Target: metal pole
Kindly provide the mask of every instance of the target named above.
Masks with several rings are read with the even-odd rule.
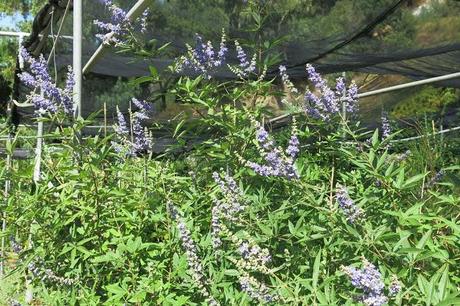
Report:
[[[23,40],[24,36],[22,34],[18,36],[18,42],[19,46],[18,51],[19,66],[21,70],[24,68],[24,60],[22,56],[20,51],[23,44]]]
[[[33,176],[33,180],[37,185],[39,181],[41,176],[41,162],[43,147],[43,131],[44,129],[43,122],[40,117],[40,121],[38,122],[37,131],[37,140],[35,152],[35,160]]]
[[[456,72],[458,73],[454,73],[436,77],[431,78],[418,81],[411,82],[394,86],[389,87],[376,90],[360,94],[358,94],[358,98],[361,98],[380,94],[394,91],[413,87],[422,85],[429,84],[446,80],[457,79],[455,78],[460,78],[460,72]]]
[[[108,44],[101,43],[101,44],[85,65],[83,69],[83,74],[85,74],[90,71],[93,66],[104,54],[110,45]],[[128,20],[132,22],[144,12],[148,5],[152,0],[140,0],[128,11],[127,16]],[[108,35],[114,35],[113,33],[109,33]]]
[[[81,117],[82,111],[81,107],[82,91],[82,0],[73,0],[73,52],[73,69],[75,78],[74,95],[74,105],[76,109],[74,116]]]
[[[342,104],[342,111],[343,121],[346,122],[347,116],[347,111],[345,97],[346,97],[346,93],[344,93],[342,99],[343,97]],[[346,73],[344,72],[342,72],[342,77],[344,81],[345,83],[346,81]]]
[[[11,147],[11,135],[9,131],[8,137],[6,154],[7,153],[5,169],[6,167],[6,174],[4,190],[4,201],[5,201],[3,210],[2,215],[2,233],[1,244],[0,273],[0,277],[4,277],[5,263],[5,240],[7,216],[6,212],[9,202],[9,196],[11,183],[10,179],[10,175],[12,164],[11,152],[9,151]]]

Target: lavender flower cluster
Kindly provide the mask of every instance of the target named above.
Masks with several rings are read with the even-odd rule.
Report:
[[[403,153],[396,156],[396,161],[401,162],[407,159],[412,154],[411,150],[407,149],[409,150],[407,150]]]
[[[242,290],[247,293],[250,297],[258,300],[263,303],[272,302],[278,298],[274,295],[270,295],[267,286],[248,274],[252,271],[267,274],[271,273],[267,266],[271,259],[268,249],[259,247],[252,239],[246,240],[242,240],[229,229],[224,223],[228,222],[233,225],[240,223],[237,215],[247,206],[240,204],[242,201],[242,193],[233,178],[229,174],[224,175],[224,179],[221,179],[220,175],[215,172],[213,177],[220,190],[223,195],[222,199],[216,200],[212,212],[212,236],[214,249],[217,249],[222,246],[221,236],[227,236],[237,248],[240,258],[232,260],[240,272],[239,280]]]
[[[201,75],[207,79],[211,79],[212,73],[225,64],[227,60],[228,48],[226,42],[226,36],[224,31],[222,34],[219,50],[215,49],[211,41],[204,42],[203,38],[197,33],[195,47],[187,45],[187,54],[179,58],[178,62],[176,64],[175,70],[178,74],[185,69],[189,69]],[[236,75],[241,78],[245,78],[255,71],[256,67],[256,54],[249,60],[248,56],[238,41],[234,41],[238,62],[237,66],[228,64],[229,69]]]
[[[243,260],[242,263],[243,267],[247,269],[266,273],[269,269],[265,266],[271,261],[271,257],[267,248],[262,248],[256,244],[252,244],[247,241],[244,241],[240,243],[238,250]]]
[[[214,180],[219,187],[221,192],[224,195],[223,199],[217,199],[214,201],[214,205],[212,209],[212,217],[211,221],[212,231],[211,231],[213,247],[216,249],[222,245],[222,242],[220,237],[225,229],[224,222],[236,222],[238,218],[235,216],[245,208],[245,206],[241,204],[242,200],[242,192],[238,187],[234,179],[228,174],[224,175],[224,180],[222,180],[217,172],[213,172],[213,176]]]
[[[132,28],[132,24],[127,15],[127,12],[113,3],[112,0],[99,0],[103,3],[110,13],[110,22],[105,22],[98,20],[94,20],[93,22],[98,28],[107,33],[103,34],[97,34],[96,37],[102,40],[104,44],[111,44],[118,45],[122,44],[121,38],[131,31],[129,30]],[[150,11],[147,8],[142,14],[140,18],[141,29],[141,33],[145,33],[147,30],[147,18]]]
[[[34,278],[38,278],[42,281],[47,281],[51,283],[70,286],[76,283],[77,279],[73,278],[59,277],[55,272],[48,268],[44,268],[45,264],[44,264],[43,260],[39,259],[38,260],[32,261],[27,265],[28,269],[32,274]],[[23,247],[17,242],[12,235],[10,238],[10,245],[12,250],[15,254],[19,255],[23,252]]]
[[[241,257],[237,260],[232,260],[236,266],[240,274],[239,279],[242,291],[246,292],[251,298],[256,299],[261,303],[266,303],[278,300],[280,298],[275,294],[270,294],[269,289],[266,285],[250,275],[250,272],[256,272],[268,275],[272,273],[267,264],[271,262],[271,257],[267,248],[262,248],[252,241],[246,241],[239,239],[233,234],[231,237],[234,244],[238,244],[238,251]]]
[[[389,301],[386,295],[385,297],[384,290],[385,286],[380,273],[373,264],[369,262],[365,259],[363,259],[363,269],[357,269],[352,266],[342,267],[343,272],[348,275],[351,280],[353,286],[358,289],[363,290],[363,294],[357,298],[357,300],[368,306],[380,306],[385,304]]]
[[[279,68],[279,73],[282,81],[284,85],[290,92],[294,94],[298,94],[298,90],[290,80],[289,76],[288,76],[286,67],[284,65],[280,65]]]
[[[382,140],[384,140],[388,138],[390,136],[391,132],[391,128],[390,123],[388,119],[388,115],[386,112],[382,112],[381,120],[382,136]]]
[[[260,154],[265,160],[266,164],[262,165],[255,162],[245,160],[240,157],[243,163],[258,174],[264,176],[272,176],[285,177],[288,179],[296,179],[299,177],[294,164],[298,153],[299,153],[299,141],[296,132],[295,123],[288,146],[284,151],[281,147],[276,147],[274,142],[263,126],[263,125],[258,122],[254,121],[254,124],[257,130],[256,133],[256,138]]]
[[[425,189],[428,189],[432,187],[441,180],[444,176],[445,175],[445,171],[443,170],[439,170],[441,171],[436,172],[434,176],[427,182]]]
[[[147,31],[147,20],[149,13],[150,15],[150,10],[148,7],[142,14],[140,19],[141,29],[141,33],[146,33]]]
[[[223,65],[225,62],[228,49],[226,45],[226,36],[223,31],[221,39],[220,46],[217,55],[211,40],[205,43],[200,35],[196,34],[196,41],[194,49],[190,45],[186,45],[188,50],[187,55],[181,57],[176,66],[176,72],[180,72],[186,69],[191,69],[209,79],[211,78],[211,73],[217,68]]]
[[[98,20],[94,20],[94,24],[107,33],[105,34],[97,34],[96,37],[102,40],[104,44],[113,44],[117,45],[121,43],[119,38],[127,33],[129,28],[132,25],[127,17],[127,13],[122,9],[116,5],[110,0],[101,0],[102,2],[110,12],[110,22],[105,22]]]
[[[229,69],[240,78],[245,78],[255,71],[256,67],[256,55],[255,53],[249,62],[249,60],[247,55],[243,48],[241,46],[239,42],[235,40],[235,46],[237,54],[237,58],[239,62],[238,66],[233,66],[229,65]]]
[[[23,247],[18,243],[14,237],[15,236],[10,236],[10,246],[13,252],[14,253],[18,255],[23,251]]]
[[[178,210],[172,203],[168,203],[168,209],[172,219],[176,221],[182,246],[186,254],[188,266],[192,277],[200,291],[202,295],[210,305],[215,306],[220,305],[212,296],[209,292],[207,288],[208,283],[205,278],[202,265],[198,256],[198,250],[195,243],[192,238],[190,232],[185,223],[183,219],[179,214]]]
[[[118,124],[114,127],[117,135],[121,141],[121,143],[112,142],[113,146],[118,153],[124,153],[128,156],[135,156],[138,154],[150,151],[153,144],[152,139],[147,130],[142,127],[142,120],[149,119],[149,112],[152,110],[151,105],[144,101],[137,100],[136,98],[132,98],[132,103],[139,109],[133,114],[131,132],[123,115],[117,107],[117,114]]]
[[[362,209],[356,205],[352,199],[350,198],[347,190],[345,187],[338,185],[338,189],[336,195],[336,199],[345,216],[350,223],[354,223],[363,217],[364,213]]]
[[[24,62],[29,64],[31,73],[23,72],[18,75],[21,81],[27,86],[32,88],[31,92],[28,96],[28,98],[32,103],[37,114],[41,115],[47,113],[55,114],[60,108],[67,114],[71,114],[74,112],[73,93],[73,89],[75,82],[72,67],[69,66],[65,86],[63,89],[58,87],[49,74],[47,63],[43,55],[40,55],[38,59],[33,58],[23,46],[20,50],[21,57],[23,58]]]
[[[270,294],[268,287],[264,284],[258,281],[253,277],[246,273],[239,277],[239,282],[242,290],[248,294],[251,298],[255,299],[264,304],[274,302],[278,299],[276,296]]]
[[[50,269],[46,268],[43,268],[44,264],[43,262],[37,262],[33,261],[28,264],[28,270],[31,272],[34,277],[39,279],[42,281],[47,281],[51,283],[70,286],[74,284],[76,281],[76,279],[62,277],[58,276],[55,272]]]
[[[308,89],[305,94],[305,104],[304,106],[306,113],[313,117],[327,121],[331,120],[331,118],[341,113],[342,106],[344,103],[347,113],[352,113],[357,112],[357,98],[358,88],[354,82],[347,88],[343,78],[337,78],[336,83],[335,90],[331,89],[327,84],[327,83],[315,69],[312,65],[307,64],[306,67],[308,78],[318,93],[318,95]]]
[[[388,289],[389,291],[389,295],[391,296],[395,296],[401,291],[402,287],[401,283],[396,276],[393,275],[391,281],[391,282]]]

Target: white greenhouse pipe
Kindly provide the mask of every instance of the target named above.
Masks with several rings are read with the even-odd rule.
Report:
[[[73,65],[73,69],[75,80],[75,84],[73,92],[74,107],[76,108],[75,116],[81,117],[81,110],[82,88],[82,0],[73,0]]]
[[[4,31],[0,31],[0,36],[20,37],[23,36],[23,37],[30,36],[30,33],[24,32],[20,32]],[[70,39],[70,40],[74,38],[71,36],[67,36],[61,35],[60,38]],[[53,36],[49,36],[49,38],[56,38],[59,36],[55,35],[51,35]],[[38,36],[42,37],[43,35],[41,34]]]
[[[460,78],[460,72],[456,72],[458,73],[454,73],[436,77],[426,79],[407,83],[393,86],[376,90],[375,90],[360,94],[358,94],[358,98],[361,98],[380,94],[394,91],[413,87],[422,85],[429,84],[452,79]]]

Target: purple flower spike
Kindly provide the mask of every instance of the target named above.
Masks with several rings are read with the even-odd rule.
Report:
[[[201,262],[198,255],[198,249],[185,222],[177,209],[172,203],[168,203],[168,209],[172,219],[176,221],[180,239],[187,258],[187,262],[190,273],[193,279],[195,284],[198,288],[203,297],[205,297],[207,302],[211,305],[216,306],[220,304],[214,299],[210,293],[207,288],[208,281],[206,280]]]
[[[320,74],[316,72],[315,68],[310,64],[307,64],[306,66],[306,70],[308,75],[308,79],[311,81],[315,88],[319,89],[320,90],[327,86],[326,81],[322,78]]]
[[[252,72],[254,72],[256,68],[256,54],[254,54],[254,55],[250,61],[249,60],[246,53],[241,46],[238,41],[235,40],[235,46],[237,53],[237,58],[240,64],[236,67],[230,67],[230,68],[237,76],[241,78],[245,78],[249,76]]]
[[[353,286],[358,289],[363,290],[363,294],[356,299],[365,305],[370,306],[382,306],[388,302],[388,298],[384,295],[383,291],[385,287],[380,273],[373,264],[369,262],[365,259],[363,259],[363,269],[356,269],[354,266],[342,267],[343,272],[348,275],[350,279]]]
[[[228,50],[226,46],[226,39],[224,31],[222,35],[219,52],[218,50],[217,55],[212,44],[209,40],[206,44],[200,35],[196,34],[196,43],[194,48],[188,45],[187,46],[188,50],[187,55],[181,57],[176,67],[176,72],[180,72],[185,69],[189,69],[202,75],[207,79],[210,79],[213,72],[224,64]]]
[[[75,106],[74,107],[73,98],[73,89],[75,85],[75,78],[72,67],[68,65],[68,70],[65,88],[64,89],[62,97],[62,103],[65,113],[70,115],[73,114]]]
[[[135,151],[140,153],[141,152],[149,151],[150,150],[152,146],[152,142],[150,138],[147,134],[143,127],[141,126],[140,119],[136,117],[135,116],[133,124],[134,146],[133,146]]]
[[[26,86],[31,87],[37,87],[37,81],[34,76],[28,73],[28,72],[24,72],[18,75],[20,79]]]
[[[310,81],[314,85],[315,91],[319,93],[316,94],[308,90],[305,94],[305,104],[304,106],[306,113],[315,118],[325,120],[323,121],[328,121],[341,113],[342,107],[344,104],[348,113],[352,114],[357,111],[357,92],[358,88],[353,82],[347,90],[344,78],[338,78],[335,86],[335,90],[332,90],[321,76],[312,65],[307,64],[306,69]]]
[[[362,209],[358,207],[350,197],[349,197],[347,189],[344,187],[339,185],[338,190],[336,194],[336,198],[339,205],[347,219],[349,223],[354,223],[362,217],[364,213]]]
[[[142,13],[140,21],[141,25],[141,33],[146,33],[147,31],[147,18],[150,12],[150,11],[148,8]]]
[[[216,67],[220,66],[225,62],[228,51],[228,49],[226,45],[226,42],[225,33],[223,33],[220,45],[220,48],[218,52],[218,56],[216,62],[215,60],[215,65]]]
[[[221,200],[215,199],[212,211],[212,218],[211,222],[212,226],[212,239],[213,247],[216,249],[221,246],[222,242],[220,236],[223,230],[225,222],[236,222],[238,213],[244,210],[245,206],[243,204],[242,193],[235,181],[229,174],[226,174],[223,180],[217,172],[213,172],[213,178],[220,190],[223,196]]]
[[[102,2],[110,13],[110,22],[105,22],[98,20],[94,20],[93,23],[98,27],[106,33],[102,34],[97,34],[96,37],[102,40],[104,44],[111,44],[118,45],[122,43],[120,38],[124,36],[130,32],[132,25],[127,15],[127,12],[122,9],[109,0],[103,0]],[[146,30],[146,21],[148,13],[148,9],[145,10],[140,18],[141,24],[141,31],[143,34]]]
[[[126,121],[123,114],[122,114],[118,108],[117,109],[117,114],[118,124],[115,129],[116,133],[120,136],[125,137],[129,135],[129,129],[128,129]]]
[[[138,100],[134,97],[131,102],[139,109],[133,115],[131,119],[132,129],[132,136],[131,134],[124,116],[117,107],[117,114],[118,124],[114,126],[116,132],[120,141],[117,143],[113,143],[113,147],[117,153],[124,153],[128,156],[135,156],[141,153],[150,152],[153,145],[152,139],[146,128],[141,125],[143,119],[149,119],[148,112],[152,108],[147,102]]]
[[[32,88],[32,92],[28,96],[28,100],[30,100],[34,106],[35,110],[38,114],[55,113],[61,108],[67,114],[71,114],[73,111],[73,88],[75,83],[72,70],[70,66],[67,76],[66,85],[64,89],[58,88],[56,84],[52,79],[48,71],[47,61],[45,59],[42,54],[38,59],[33,58],[27,51],[25,48],[21,47],[20,52],[24,62],[29,65],[31,73],[25,72],[18,75],[21,81],[27,86]]]
[[[391,296],[395,296],[401,291],[402,287],[401,283],[396,276],[393,275],[392,278],[389,288],[390,297]]]
[[[388,119],[388,115],[385,111],[384,113],[383,111],[381,119],[382,121],[382,138],[383,140],[387,139],[390,135],[391,133],[391,129],[390,124]]]
[[[258,122],[254,122],[256,129],[256,138],[260,153],[265,160],[266,164],[262,165],[251,161],[243,161],[245,165],[261,176],[274,176],[285,177],[289,179],[296,179],[299,177],[295,168],[295,158],[299,151],[299,142],[297,137],[293,131],[293,133],[289,142],[289,145],[284,152],[281,148],[276,147],[274,142],[263,126]]]
[[[148,113],[152,110],[152,106],[147,102],[145,101],[141,101],[135,98],[132,98],[132,102],[138,109],[138,110],[135,114],[135,116],[139,119],[143,120],[145,119],[149,119]]]
[[[342,96],[346,94],[346,86],[345,81],[343,77],[338,77],[336,81],[336,93],[338,96]]]
[[[293,93],[297,94],[298,92],[297,88],[295,88],[294,84],[290,81],[289,77],[286,71],[287,71],[286,67],[284,65],[280,65],[279,68],[279,73],[281,77],[281,79],[285,87],[290,90],[291,93]]]
[[[299,141],[296,135],[292,135],[290,139],[288,148],[286,149],[286,153],[293,158],[295,158],[300,151],[299,148]]]
[[[441,170],[437,172],[436,173],[427,183],[425,187],[427,189],[432,187],[437,183],[444,177],[445,173],[445,171],[443,170]]]
[[[252,298],[257,300],[263,304],[274,302],[277,300],[277,296],[269,294],[269,290],[267,286],[263,284],[258,281],[253,277],[247,274],[245,274],[239,278],[240,285],[242,290]]]

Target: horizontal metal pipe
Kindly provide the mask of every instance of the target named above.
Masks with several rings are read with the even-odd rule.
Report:
[[[19,37],[25,37],[30,35],[30,33],[24,32],[18,32],[4,31],[0,31],[0,36],[4,36]],[[71,36],[60,35],[59,38],[63,38],[72,40],[74,38]],[[57,35],[49,35],[49,38],[54,38],[58,37]],[[40,36],[41,37],[42,37],[41,33]]]
[[[386,93],[398,90],[410,88],[412,87],[424,85],[452,79],[460,78],[460,72],[456,72],[458,73],[454,73],[436,77],[426,79],[407,83],[388,87],[380,89],[367,92],[366,93],[358,94],[358,98],[360,98],[377,95],[379,94]]]

